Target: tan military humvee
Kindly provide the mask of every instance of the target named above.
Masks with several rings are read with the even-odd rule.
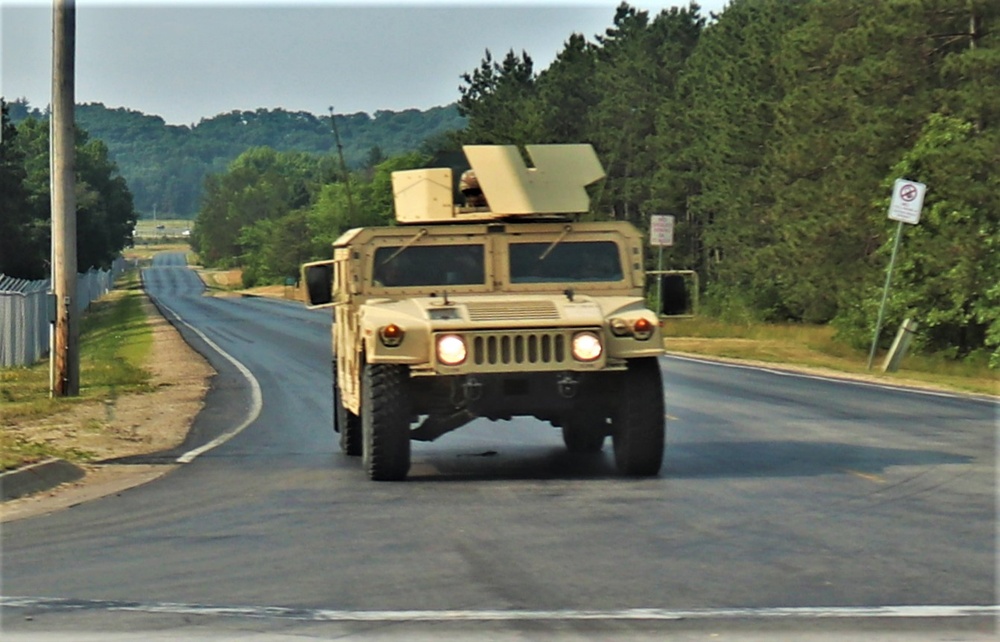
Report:
[[[397,226],[351,229],[334,242],[334,259],[302,266],[310,304],[334,306],[333,345],[334,426],[346,455],[361,455],[371,479],[400,481],[409,473],[411,440],[432,440],[477,418],[496,420],[529,415],[558,426],[570,451],[597,452],[611,435],[616,463],[622,473],[639,476],[658,474],[665,444],[665,413],[658,357],[663,351],[658,319],[645,305],[642,235],[628,222],[577,222],[578,215],[590,208],[586,187],[605,175],[590,145],[540,145],[526,147],[535,167],[527,168],[516,146],[466,146],[464,150],[479,185],[462,177],[470,206],[455,206],[451,169],[425,169],[393,173]]]

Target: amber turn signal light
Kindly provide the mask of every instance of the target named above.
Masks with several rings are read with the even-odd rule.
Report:
[[[632,328],[633,334],[636,339],[643,340],[649,339],[652,335],[654,330],[653,323],[644,317],[639,317],[634,323]]]
[[[382,327],[379,332],[381,342],[387,347],[396,347],[400,345],[404,337],[404,330],[395,324],[389,324],[389,325]]]

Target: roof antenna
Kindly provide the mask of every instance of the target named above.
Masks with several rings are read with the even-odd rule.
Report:
[[[345,161],[341,142],[334,115],[334,107],[330,105],[329,109],[331,124],[334,135],[339,157],[348,203],[350,228],[358,223],[355,216],[350,184],[350,178]]]

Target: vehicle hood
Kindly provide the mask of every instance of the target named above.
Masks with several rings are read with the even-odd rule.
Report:
[[[508,293],[500,296],[469,295],[461,296],[416,297],[401,300],[373,299],[366,302],[362,314],[369,319],[395,323],[424,322],[440,328],[499,327],[515,328],[522,327],[564,327],[569,326],[588,327],[603,326],[607,318],[617,315],[637,314],[645,309],[643,298],[633,296],[547,295],[521,295]]]

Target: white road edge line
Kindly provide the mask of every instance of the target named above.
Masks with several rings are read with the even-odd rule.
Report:
[[[258,381],[247,367],[220,347],[201,331],[184,320],[178,313],[168,306],[159,301],[160,306],[167,311],[179,322],[195,333],[208,345],[236,367],[239,372],[247,379],[251,387],[251,403],[250,410],[242,423],[205,444],[187,452],[176,459],[176,463],[185,464],[189,463],[199,456],[225,443],[240,433],[258,418],[263,406],[261,388]]]
[[[773,369],[761,366],[742,364],[691,357],[667,353],[665,358],[738,369],[746,369],[765,372],[779,376],[795,377],[830,382],[834,382],[890,390],[900,392],[953,399],[978,401],[988,403],[995,403],[995,399],[973,393],[965,394],[952,393],[871,382],[844,377],[816,375],[785,370]]]
[[[431,610],[369,611],[357,610],[301,609],[285,607],[224,607],[174,603],[144,603],[121,601],[77,600],[58,598],[0,597],[0,607],[81,611],[88,609],[182,615],[195,615],[285,619],[324,622],[436,622],[459,621],[566,621],[579,620],[650,621],[736,619],[822,618],[832,619],[997,617],[1000,613],[1000,606],[946,605],[863,607],[800,607],[699,609],[679,610],[652,608],[637,608],[613,610]]]

